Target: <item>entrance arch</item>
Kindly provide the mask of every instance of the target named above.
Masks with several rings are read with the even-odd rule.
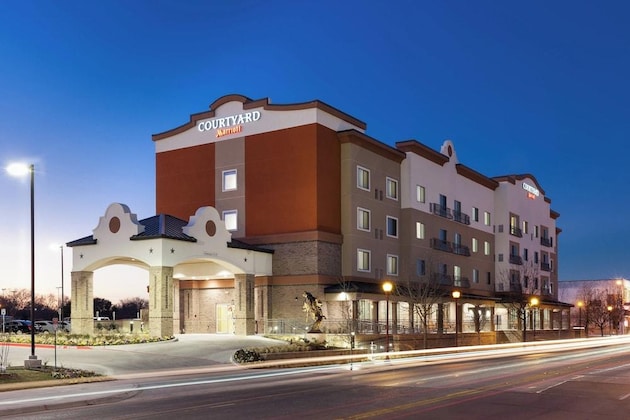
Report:
[[[93,334],[93,271],[112,264],[134,265],[149,271],[149,320],[148,331],[153,336],[169,336],[176,332],[185,331],[189,324],[194,332],[203,332],[201,326],[209,312],[217,313],[206,306],[205,296],[195,291],[205,287],[209,290],[221,290],[230,295],[229,303],[233,309],[234,328],[236,335],[254,334],[254,277],[259,276],[270,276],[272,267],[272,251],[233,241],[216,209],[212,207],[201,207],[187,222],[169,215],[158,215],[139,221],[125,204],[114,203],[109,206],[91,235],[68,243],[73,251],[72,284],[72,331],[78,333]],[[196,314],[199,322],[193,323],[189,317]]]

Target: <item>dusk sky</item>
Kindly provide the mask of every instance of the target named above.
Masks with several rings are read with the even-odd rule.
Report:
[[[629,248],[624,238],[630,236],[628,144],[630,128],[630,2],[624,1],[329,1],[101,1],[0,1],[0,164],[20,161],[35,164],[36,256],[36,293],[56,293],[60,282],[60,251],[49,246],[90,235],[111,202],[126,203],[140,220],[155,214],[155,171],[153,135],[186,123],[190,114],[204,112],[216,98],[234,93],[279,104],[320,100],[367,123],[367,135],[389,144],[413,138],[438,151],[445,138],[453,140],[460,162],[488,176],[530,173],[539,181],[559,217],[559,276],[561,280],[630,277]],[[3,173],[0,178],[0,285],[6,291],[30,287],[29,184]],[[110,268],[95,274],[95,296],[113,300],[146,295],[147,274]],[[71,251],[64,253],[66,295],[70,290]]]

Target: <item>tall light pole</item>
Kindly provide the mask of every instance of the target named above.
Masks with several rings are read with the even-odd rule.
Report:
[[[30,173],[30,217],[31,239],[31,289],[30,316],[31,326],[30,330],[31,334],[31,354],[28,361],[24,361],[27,367],[32,367],[41,366],[41,361],[37,361],[37,357],[35,354],[35,272],[35,238],[34,227],[35,223],[34,212],[34,165],[32,164],[27,165],[25,164],[16,163],[8,166],[7,169],[8,173],[13,176],[24,176]]]
[[[58,247],[60,248],[61,264],[61,298],[60,315],[59,322],[62,322],[64,318],[64,296],[65,298],[64,289],[64,265],[63,244]]]
[[[582,307],[584,306],[584,302],[582,301],[578,301],[577,304],[579,311],[579,321],[578,325],[579,325],[581,329],[582,326]]]
[[[391,282],[387,281],[382,286],[386,296],[386,351],[388,354],[389,350],[389,295],[393,288],[393,284]]]
[[[457,290],[456,290],[452,292],[452,297],[454,298],[455,302],[455,347],[458,347],[458,341],[459,319],[459,314],[458,301],[461,296],[461,292]]]
[[[624,307],[624,297],[623,280],[619,279],[615,281],[619,288],[618,310],[619,312],[619,333],[623,335],[624,333],[625,310]]]
[[[532,307],[533,323],[533,341],[537,340],[536,339],[535,337],[536,331],[536,315],[537,307],[539,303],[539,299],[536,297],[532,297],[530,301],[530,306]]]

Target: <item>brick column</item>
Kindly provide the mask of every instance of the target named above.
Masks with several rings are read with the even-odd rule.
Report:
[[[149,291],[149,332],[151,336],[169,336],[173,335],[174,318],[174,294],[176,289],[173,284],[173,267],[158,266],[150,268]]]
[[[89,271],[71,272],[71,300],[72,304],[71,311],[71,330],[73,334],[85,334],[92,335],[94,331],[93,279],[93,272]]]
[[[235,290],[234,294],[235,298],[235,335],[252,335],[255,333],[254,308],[254,274],[236,274],[234,280],[234,286]]]

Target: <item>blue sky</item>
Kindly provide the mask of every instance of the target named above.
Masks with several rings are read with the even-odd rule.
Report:
[[[388,144],[414,138],[437,150],[446,138],[453,140],[461,162],[488,176],[531,172],[552,200],[552,208],[560,213],[559,272],[561,280],[630,276],[630,260],[625,242],[629,232],[627,174],[630,91],[628,79],[630,72],[630,3],[622,1],[325,1],[93,1],[0,1],[0,164],[21,160],[36,164],[37,292],[55,294],[60,283],[59,252],[48,247],[90,234],[110,202],[125,202],[141,219],[154,214],[154,149],[150,136],[186,122],[190,114],[204,111],[218,97],[235,92],[255,99],[268,97],[276,104],[319,99],[367,123],[367,134]],[[29,183],[0,175],[0,284],[6,289],[29,288]],[[102,273],[94,294],[115,301],[145,293],[145,280],[120,283],[121,275]],[[70,251],[66,252],[66,291],[70,288]]]

